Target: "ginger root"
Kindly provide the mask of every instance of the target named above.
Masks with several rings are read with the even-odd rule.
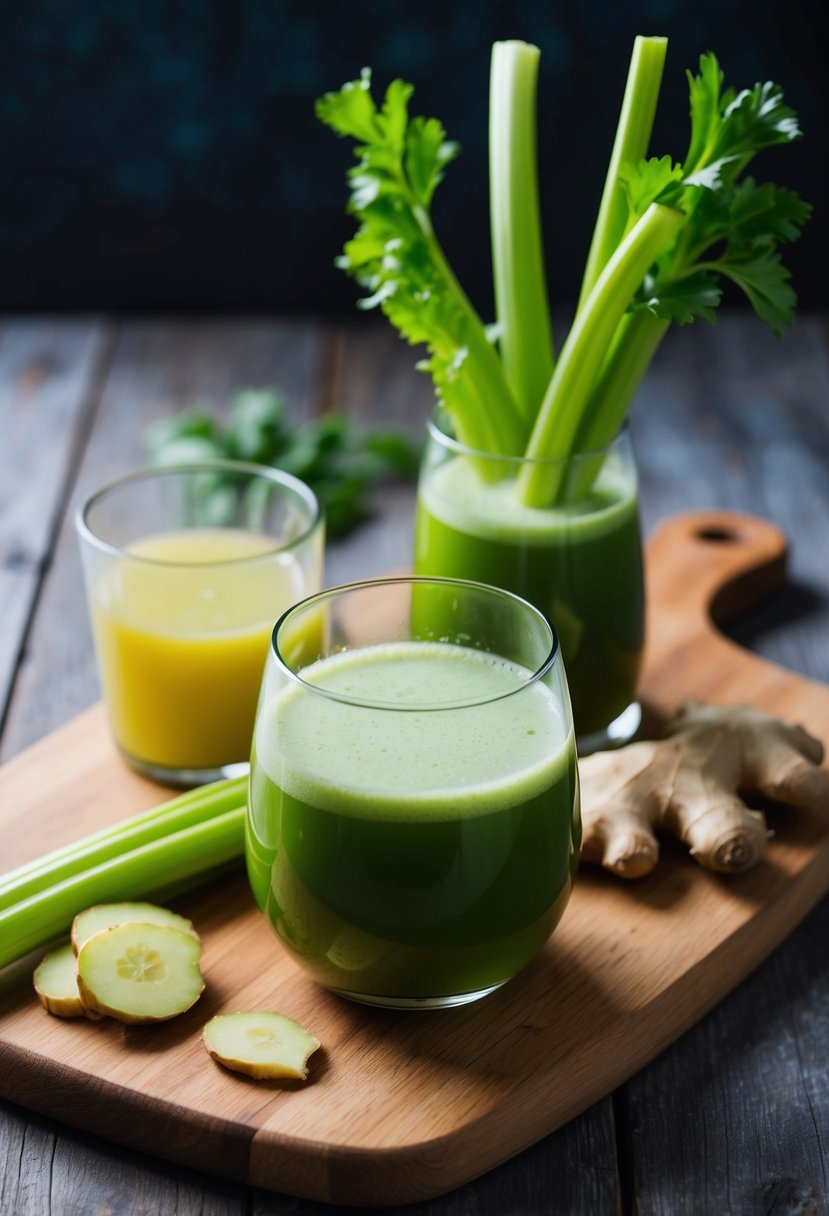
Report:
[[[754,708],[706,706],[690,702],[679,711],[660,740],[634,743],[615,751],[597,753],[580,761],[584,832],[581,857],[628,879],[643,876],[655,868],[659,850],[654,828],[681,838],[697,861],[711,870],[735,874],[753,867],[765,851],[769,834],[762,812],[750,809],[740,796],[760,795],[770,800],[795,807],[829,806],[829,772],[821,768],[824,746],[803,729]]]

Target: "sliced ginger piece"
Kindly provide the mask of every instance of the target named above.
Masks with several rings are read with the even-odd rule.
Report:
[[[33,973],[33,984],[38,998],[47,1011],[56,1016],[66,1018],[87,1017],[98,1021],[101,1015],[85,1008],[81,1000],[76,975],[76,959],[71,943],[66,944],[45,955]]]
[[[160,906],[143,902],[116,902],[93,905],[75,916],[71,930],[71,942],[76,956],[83,942],[96,933],[119,924],[128,923],[155,924],[175,928],[191,934],[199,940],[193,924],[189,919]]]
[[[199,966],[202,950],[201,943],[189,932],[169,926],[127,922],[102,930],[83,942],[77,957],[78,986],[82,1002],[86,1008],[127,1023],[142,1023],[166,1020],[183,1013],[193,1005],[205,987]]]
[[[203,1027],[203,1042],[211,1057],[229,1069],[260,1079],[286,1077],[306,1080],[308,1073],[307,1062],[311,1054],[320,1047],[320,1042],[298,1023],[278,1013],[264,1011],[260,1012],[244,1012],[215,1016]]]
[[[629,879],[644,876],[655,867],[659,850],[654,828],[681,838],[700,865],[722,873],[738,873],[753,867],[765,851],[769,834],[763,814],[748,807],[742,798],[758,795],[791,807],[829,809],[829,772],[821,767],[824,746],[802,728],[757,709],[742,706],[722,707],[687,703],[669,725],[664,738],[591,755],[579,762],[584,832],[582,857]]]

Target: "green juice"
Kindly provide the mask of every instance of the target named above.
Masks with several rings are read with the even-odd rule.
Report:
[[[643,574],[635,481],[609,461],[587,494],[580,501],[560,507],[538,508],[524,506],[517,497],[515,482],[509,478],[491,482],[482,480],[473,461],[459,456],[424,471],[419,489],[416,519],[414,571],[419,575],[445,575],[490,583],[525,597],[552,620],[560,639],[572,703],[576,734],[580,739],[606,729],[634,700],[644,637]]]
[[[428,1001],[488,991],[514,976],[545,943],[569,898],[580,842],[575,746],[554,694],[543,681],[528,682],[530,672],[497,656],[447,643],[395,642],[344,652],[305,668],[301,679],[336,695],[375,703],[370,706],[341,701],[291,682],[260,710],[251,775],[247,849],[248,871],[255,898],[290,953],[324,985],[358,999]]]

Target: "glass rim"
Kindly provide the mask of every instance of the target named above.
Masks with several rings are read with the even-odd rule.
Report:
[[[171,569],[246,565],[272,558],[277,553],[288,553],[304,544],[324,520],[322,505],[313,490],[300,479],[282,469],[252,462],[216,459],[139,467],[113,478],[86,496],[76,510],[75,525],[79,538],[101,552],[137,563]],[[277,542],[262,551],[238,557],[185,563],[175,560],[150,557],[132,552],[127,548],[110,542],[97,535],[88,521],[88,515],[102,500],[126,486],[164,476],[210,472],[246,474],[251,477],[258,477],[296,493],[311,510],[311,519],[300,535],[288,541]],[[256,533],[267,538],[268,533]]]
[[[488,461],[509,467],[537,466],[551,468],[592,461],[598,458],[604,458],[621,438],[629,436],[629,423],[626,419],[614,437],[608,442],[592,449],[576,452],[564,457],[529,456],[522,454],[502,454],[476,448],[464,443],[446,432],[441,425],[441,418],[451,423],[448,411],[438,403],[432,410],[426,420],[426,429],[430,437],[443,447],[457,455]]]
[[[438,576],[411,576],[404,575],[360,580],[331,587],[306,597],[289,607],[277,620],[271,634],[269,650],[282,673],[296,685],[324,698],[360,708],[400,712],[428,712],[462,709],[494,703],[515,695],[538,683],[552,671],[560,655],[560,645],[557,631],[549,618],[531,602],[514,593],[492,585],[470,580]],[[309,682],[291,668],[280,650],[278,636],[281,629],[292,617],[326,601],[355,592],[403,585],[432,585],[471,589],[519,606],[527,611],[546,628],[550,641],[549,649],[543,661],[531,674],[529,679],[503,692],[456,701],[424,702],[406,704],[348,696]],[[335,654],[355,653],[359,648],[347,648]],[[422,644],[427,645],[436,643],[424,640]],[[493,653],[481,650],[481,654]]]

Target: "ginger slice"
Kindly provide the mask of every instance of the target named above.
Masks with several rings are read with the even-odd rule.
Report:
[[[829,809],[829,772],[821,768],[823,745],[802,728],[760,710],[744,706],[722,707],[687,703],[668,726],[664,738],[590,756],[579,762],[584,832],[581,857],[628,879],[643,876],[655,867],[659,850],[654,828],[679,837],[702,866],[723,873],[738,873],[753,867],[765,851],[769,834],[763,814],[748,807],[741,796],[757,795],[793,807]]]
[[[307,1062],[311,1054],[320,1047],[320,1042],[298,1023],[278,1013],[265,1012],[244,1012],[215,1016],[203,1027],[203,1041],[210,1056],[229,1069],[260,1079],[286,1077],[306,1080],[308,1073]]]
[[[199,940],[191,920],[163,907],[143,902],[118,902],[93,905],[75,916],[71,930],[71,942],[76,956],[83,942],[96,933],[119,924],[128,923],[156,924],[175,928],[189,933]]]
[[[175,1017],[191,1007],[205,988],[199,965],[202,950],[201,943],[190,933],[174,927],[145,923],[128,922],[101,930],[83,943],[77,957],[78,988],[84,1007],[127,1023],[157,1022]]]
[[[45,955],[33,973],[33,984],[38,998],[43,1006],[53,1015],[65,1018],[87,1017],[93,1020],[99,1020],[101,1015],[85,1008],[81,1000],[76,975],[76,959],[71,943],[66,944]]]

